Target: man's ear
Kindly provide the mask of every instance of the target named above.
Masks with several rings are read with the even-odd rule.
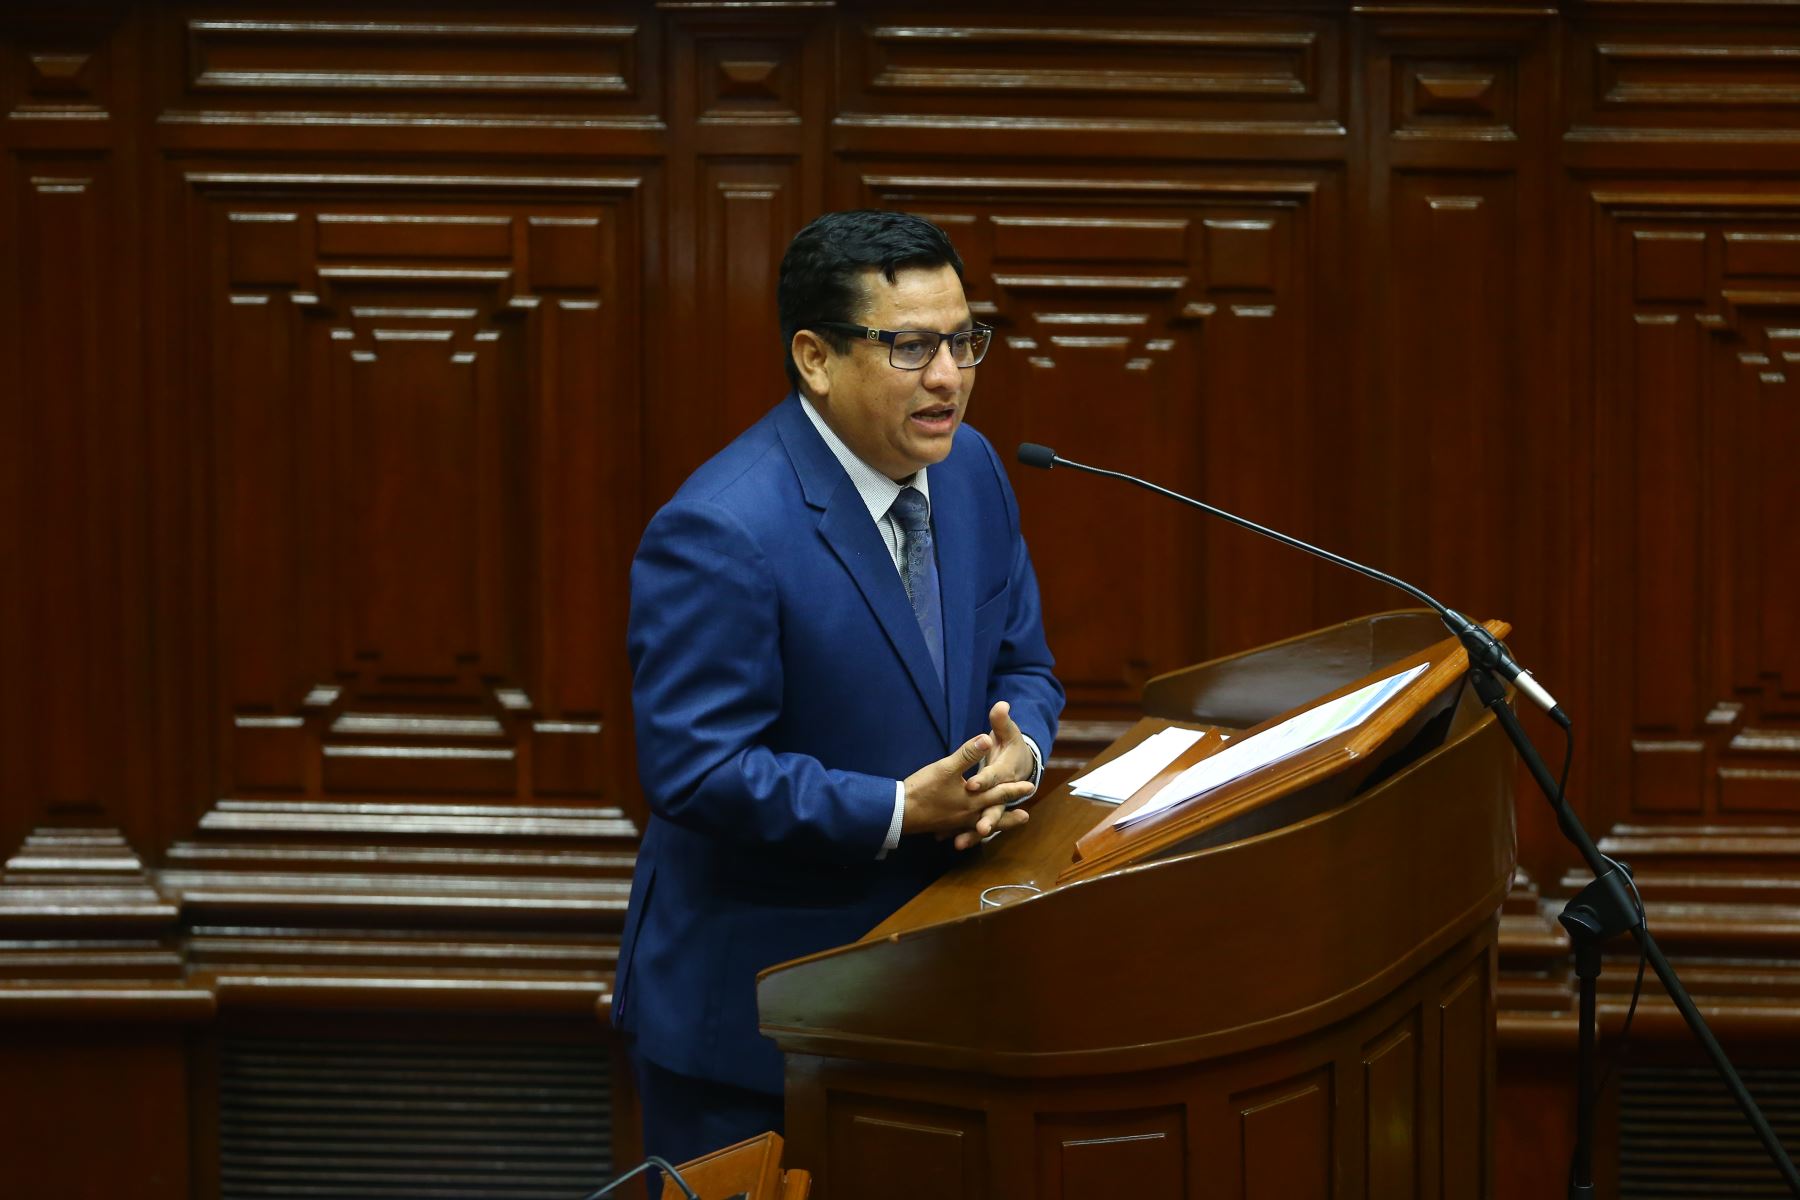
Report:
[[[790,344],[790,353],[809,396],[822,398],[829,395],[831,376],[829,362],[832,351],[821,335],[812,330],[801,329],[796,331]]]

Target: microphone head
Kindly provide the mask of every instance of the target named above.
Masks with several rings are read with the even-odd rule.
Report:
[[[1018,461],[1025,465],[1040,469],[1050,469],[1055,465],[1056,457],[1055,453],[1050,447],[1028,442],[1019,444],[1017,451]]]

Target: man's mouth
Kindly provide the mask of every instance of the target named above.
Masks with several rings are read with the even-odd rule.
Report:
[[[928,407],[914,412],[910,416],[911,421],[931,432],[946,432],[953,427],[958,408],[953,404],[947,404]]]

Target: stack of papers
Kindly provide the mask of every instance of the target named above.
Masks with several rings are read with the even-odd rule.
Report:
[[[1184,771],[1136,811],[1118,815],[1112,822],[1115,828],[1123,828],[1310,747],[1362,724],[1431,664],[1422,663],[1410,669],[1300,713],[1279,724],[1222,749]]]
[[[1117,758],[1072,781],[1069,786],[1075,795],[1114,804],[1121,803],[1147,784],[1157,774],[1204,736],[1204,732],[1178,728],[1168,728],[1156,733]]]

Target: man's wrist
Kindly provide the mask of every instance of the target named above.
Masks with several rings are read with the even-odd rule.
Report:
[[[904,781],[895,780],[895,797],[890,824],[879,852],[876,856],[877,861],[884,859],[888,853],[898,846],[903,826],[906,794]]]
[[[1022,797],[1008,804],[1008,808],[1014,807],[1034,797],[1041,781],[1043,770],[1043,757],[1040,749],[1035,740],[1028,735],[1021,733],[1020,737],[1032,754],[1033,766],[1031,777],[1032,790]]]

